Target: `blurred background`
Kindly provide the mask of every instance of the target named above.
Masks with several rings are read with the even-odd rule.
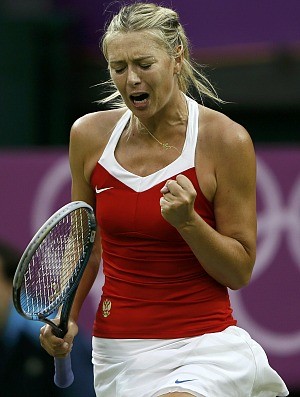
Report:
[[[257,189],[259,230],[257,262],[251,285],[241,291],[231,293],[234,309],[240,325],[248,330],[264,347],[268,354],[271,365],[281,374],[291,391],[291,396],[300,396],[300,318],[298,314],[298,304],[300,296],[300,43],[300,0],[251,0],[185,0],[165,0],[158,3],[178,10],[191,43],[193,58],[204,67],[205,72],[215,86],[221,98],[230,103],[216,108],[247,128],[255,144],[258,163],[258,185]],[[101,54],[98,45],[106,22],[119,7],[121,1],[91,0],[1,0],[0,13],[0,239],[22,251],[39,226],[58,208],[70,200],[70,178],[68,164],[68,141],[71,124],[84,113],[102,110],[96,102],[103,94],[97,85],[107,77],[106,63]],[[74,353],[75,362],[86,364],[86,372],[79,370],[75,375],[80,382],[87,385],[91,383],[90,348],[89,344],[92,320],[101,289],[101,277],[89,296],[82,318],[82,344],[88,343],[84,353]],[[93,397],[93,392],[73,387],[71,396],[76,397]],[[58,391],[53,396],[68,396],[68,391]],[[5,326],[1,326],[0,335],[4,335]],[[29,372],[29,376],[38,376],[34,371]]]

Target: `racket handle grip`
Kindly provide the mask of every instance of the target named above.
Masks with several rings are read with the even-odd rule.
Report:
[[[61,388],[66,388],[70,386],[73,382],[74,378],[73,370],[72,372],[71,358],[70,354],[64,358],[54,358],[55,371],[54,380],[55,385]]]

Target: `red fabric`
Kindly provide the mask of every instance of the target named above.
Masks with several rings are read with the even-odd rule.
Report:
[[[98,163],[91,178],[92,187],[99,189],[111,188],[96,195],[96,216],[101,229],[105,283],[94,325],[94,336],[109,338],[176,338],[200,335],[204,333],[220,331],[236,323],[232,315],[227,289],[211,278],[204,270],[188,246],[174,227],[164,220],[161,214],[159,202],[161,196],[160,189],[164,186],[165,181],[143,192],[136,192],[111,175]],[[195,209],[210,226],[215,227],[213,206],[203,195],[198,185],[195,168],[183,172],[192,182],[197,192]]]

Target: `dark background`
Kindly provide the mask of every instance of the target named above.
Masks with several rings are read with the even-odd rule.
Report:
[[[106,78],[106,66],[98,46],[105,22],[121,3],[97,0],[2,0],[0,7],[0,110],[0,146],[28,146],[32,145],[53,146],[68,144],[70,126],[78,116],[101,109],[95,102],[102,94],[97,84]],[[173,6],[181,16],[181,20],[191,41],[193,57],[202,65],[207,65],[204,70],[215,86],[222,98],[230,103],[217,108],[245,126],[250,133],[255,143],[299,143],[300,101],[300,4],[299,0],[278,1],[239,1],[172,0],[159,2],[164,5]]]

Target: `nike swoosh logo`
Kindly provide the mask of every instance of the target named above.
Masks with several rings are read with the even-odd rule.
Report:
[[[192,379],[182,380],[178,380],[178,379],[174,382],[177,384],[179,384],[192,381],[196,380],[198,379]]]
[[[95,192],[98,194],[102,192],[113,188],[114,187],[109,187],[98,189],[96,185],[95,190]]]

